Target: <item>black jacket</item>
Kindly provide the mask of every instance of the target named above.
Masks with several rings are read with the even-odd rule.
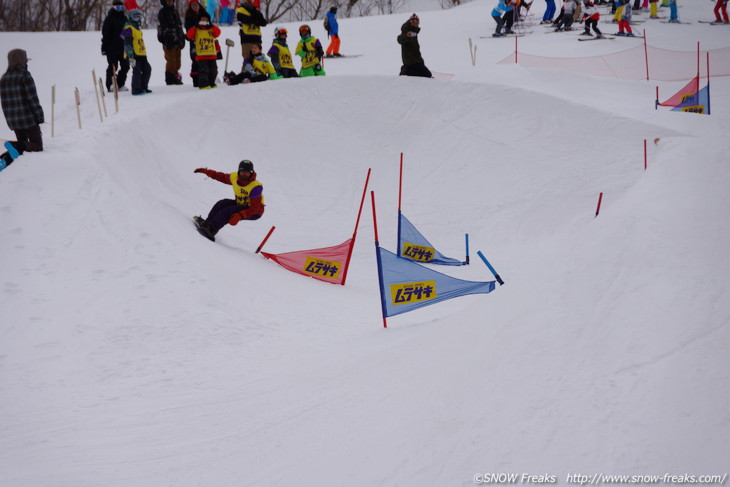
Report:
[[[268,22],[261,11],[251,4],[250,2],[246,1],[237,10],[236,19],[240,25],[247,24],[262,27],[266,26]],[[239,33],[240,33],[241,43],[262,43],[262,38],[260,36],[245,34],[242,27]]]
[[[121,58],[124,52],[124,45],[121,33],[127,20],[126,15],[124,11],[118,11],[111,7],[104,20],[102,28],[102,54],[114,55]]]
[[[406,21],[401,28],[401,33],[397,38],[398,43],[401,45],[402,61],[404,65],[411,65],[420,63],[424,63],[421,53],[417,35],[420,31],[420,27],[415,27],[411,25],[410,21]],[[414,32],[417,36],[410,37],[408,36],[408,32]]]
[[[158,17],[158,29],[157,36],[158,40],[165,48],[170,49],[176,47],[184,47],[186,38],[184,33],[180,16],[175,7],[166,5],[166,0],[159,0],[163,7],[159,10]]]

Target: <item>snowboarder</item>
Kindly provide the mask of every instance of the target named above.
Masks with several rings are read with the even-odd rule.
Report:
[[[136,9],[131,9],[127,16],[128,20],[124,27],[122,34],[126,54],[133,71],[132,78],[132,95],[142,95],[153,92],[148,87],[149,80],[151,75],[151,68],[147,58],[145,45],[142,31],[140,27],[142,16],[141,10]]]
[[[163,7],[159,10],[158,17],[158,32],[157,36],[158,40],[162,45],[166,61],[165,74],[165,81],[167,85],[183,85],[179,71],[181,67],[181,53],[186,41],[180,16],[175,6],[175,0],[159,0]]]
[[[339,52],[340,45],[339,30],[336,16],[337,12],[337,6],[332,6],[326,16],[325,24],[326,22],[328,36],[330,37],[330,42],[326,51],[326,57],[340,57],[341,55]]]
[[[196,62],[198,66],[198,75],[197,84],[199,89],[210,89],[216,87],[215,81],[218,73],[217,66],[217,61],[216,38],[219,37],[221,32],[219,27],[211,25],[210,18],[207,12],[203,12],[200,16],[197,27],[191,27],[187,33],[187,38],[194,41],[196,53]]]
[[[263,194],[263,186],[258,180],[253,164],[250,160],[244,160],[239,163],[237,172],[225,173],[203,168],[195,169],[194,173],[202,173],[215,180],[233,186],[235,199],[222,199],[213,206],[205,220],[200,217],[193,217],[196,225],[201,233],[214,242],[215,236],[227,223],[234,226],[241,220],[257,220],[263,215],[265,206]]]
[[[277,28],[274,33],[274,40],[268,54],[271,59],[272,64],[277,74],[285,78],[299,77],[292,59],[292,55],[287,43],[288,30],[284,28]]]
[[[420,18],[414,13],[401,27],[401,32],[396,41],[401,45],[401,54],[403,64],[400,71],[400,76],[411,76],[432,78],[433,76],[429,69],[425,66],[425,62],[421,55],[418,37],[420,30]]]
[[[129,62],[124,53],[124,44],[121,34],[126,22],[126,17],[124,4],[123,0],[114,0],[113,5],[108,12],[104,20],[102,28],[102,43],[101,47],[102,55],[106,56],[108,64],[105,84],[108,92],[113,91],[113,83],[114,73],[116,72],[118,91],[127,91],[125,84],[129,67]]]
[[[317,76],[325,76],[326,74],[320,61],[324,55],[324,51],[319,40],[311,35],[311,30],[309,26],[304,23],[299,29],[301,39],[297,45],[296,50],[296,54],[302,58],[302,66],[299,74],[300,77]]]
[[[13,146],[20,155],[25,151],[34,152],[43,150],[43,144],[40,124],[44,123],[44,113],[39,101],[34,80],[27,68],[28,59],[26,51],[21,49],[14,49],[8,52],[8,69],[0,78],[0,102],[8,127],[15,132],[17,141]]]

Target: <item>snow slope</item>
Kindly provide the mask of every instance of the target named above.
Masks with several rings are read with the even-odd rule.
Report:
[[[99,122],[89,71],[104,74],[97,33],[0,33],[3,50],[25,47],[49,121],[51,84],[57,87],[55,138],[44,125],[46,151],[25,156],[0,174],[0,485],[24,486],[315,486],[473,485],[477,472],[550,474],[565,485],[569,474],[726,474],[730,427],[728,381],[730,240],[728,178],[729,79],[712,79],[713,115],[703,116],[653,110],[654,83],[624,81],[494,64],[511,52],[513,40],[477,38],[492,31],[491,4],[479,1],[444,12],[420,12],[422,50],[430,69],[457,75],[450,81],[398,78],[399,50],[394,40],[404,15],[343,20],[343,51],[364,56],[327,62],[328,78],[278,81],[204,91],[163,85],[162,57],[152,29],[145,32],[153,68],[152,96],[120,95],[120,111]],[[399,153],[405,153],[404,212],[445,255],[461,257],[464,233],[469,232],[473,251],[482,249],[507,283],[492,294],[460,298],[390,319],[387,331],[381,323],[370,204],[365,205],[347,285],[333,286],[295,275],[252,253],[273,224],[277,228],[265,248],[275,253],[340,244],[352,234],[367,169],[372,167],[381,245],[395,249]],[[223,229],[215,245],[198,236],[189,219],[231,193],[229,188],[192,171],[199,166],[232,172],[243,157],[253,160],[265,189],[267,211],[261,220]],[[669,49],[720,48],[729,44],[724,26],[651,24],[654,45]],[[580,43],[574,37],[534,33],[521,39],[521,50],[538,55],[584,56],[621,50],[633,39]],[[492,278],[473,254],[472,265],[443,271],[472,281]],[[76,127],[73,87],[81,88],[83,130]],[[679,14],[686,20],[712,18],[685,3]],[[479,45],[478,66],[472,67],[467,48],[470,36]],[[667,97],[685,83],[661,83]],[[649,139],[647,172],[643,168],[643,140]],[[605,193],[600,216],[594,218],[598,193]],[[231,66],[241,62],[237,47],[232,49]],[[224,29],[224,37],[236,38],[235,29]]]

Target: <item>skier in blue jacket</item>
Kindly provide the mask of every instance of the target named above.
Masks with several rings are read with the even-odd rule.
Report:
[[[497,25],[495,33],[492,35],[495,37],[500,37],[506,35],[501,32],[505,21],[502,15],[512,11],[513,7],[513,0],[499,0],[498,5],[493,9],[491,14]]]
[[[328,34],[330,38],[330,43],[326,51],[326,57],[340,57],[341,55],[339,52],[340,45],[339,30],[336,15],[337,11],[337,7],[333,6],[326,15],[326,19],[328,28]]]

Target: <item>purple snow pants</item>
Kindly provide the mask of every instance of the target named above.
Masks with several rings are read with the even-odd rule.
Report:
[[[233,214],[246,209],[245,207],[236,204],[236,201],[232,199],[222,199],[215,204],[210,211],[208,216],[206,219],[207,223],[211,225],[216,232],[226,225]],[[245,220],[256,220],[260,218],[260,215],[253,215]]]

